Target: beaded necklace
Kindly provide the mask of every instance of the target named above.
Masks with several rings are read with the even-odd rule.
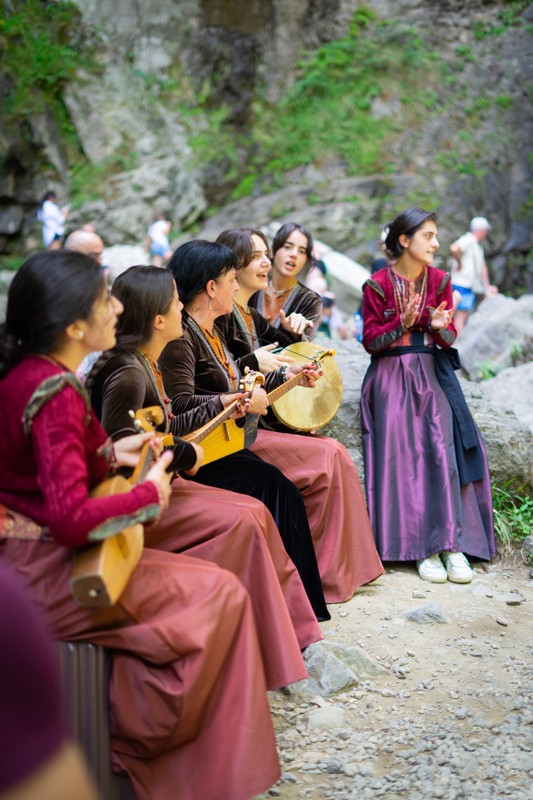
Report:
[[[234,307],[233,312],[239,327],[243,333],[249,340],[252,351],[256,349],[255,343],[258,341],[257,333],[252,315],[250,311],[244,309],[241,305],[234,301]]]
[[[171,401],[166,395],[163,382],[162,375],[155,360],[149,354],[136,351],[136,356],[144,368],[157,394],[165,416],[165,433],[169,432],[169,421],[175,417],[170,411]]]
[[[387,267],[393,288],[396,308],[400,315],[403,313],[413,291],[419,294],[419,301],[417,307],[417,316],[414,324],[419,323],[426,306],[428,273],[427,269],[425,266],[421,274],[411,281],[401,276],[390,267]]]
[[[215,333],[211,334],[205,327],[197,323],[193,318],[189,316],[188,321],[192,328],[207,346],[224,372],[225,372],[233,389],[238,389],[238,371],[234,363],[226,349],[214,326]]]
[[[294,293],[298,288],[298,282],[294,286],[285,290],[275,290],[269,281],[268,288],[261,293],[263,304],[263,308],[262,313],[258,304],[258,309],[272,325],[276,325],[279,317],[280,310],[286,306]]]

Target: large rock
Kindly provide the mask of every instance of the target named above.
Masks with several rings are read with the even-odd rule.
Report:
[[[457,342],[463,369],[470,379],[476,381],[487,377],[487,373],[495,374],[503,369],[530,361],[533,356],[533,295],[525,295],[517,300],[499,294],[483,300],[477,311],[469,317],[467,324]]]
[[[491,403],[512,410],[521,421],[529,425],[533,432],[533,405],[531,401],[533,397],[533,362],[525,364],[503,370],[496,377],[483,382],[483,388]]]
[[[526,422],[520,420],[513,411],[493,403],[484,385],[460,379],[461,385],[472,414],[484,438],[491,477],[501,485],[509,481],[516,486],[526,486],[533,492],[533,434]],[[319,432],[335,437],[345,445],[358,470],[360,478],[364,483],[364,466],[360,420],[360,400],[362,381],[369,363],[369,356],[360,344],[354,341],[335,341],[336,359],[343,378],[344,394],[337,416]]]

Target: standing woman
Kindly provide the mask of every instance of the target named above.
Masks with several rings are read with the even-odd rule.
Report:
[[[324,436],[308,436],[260,429],[251,450],[280,468],[299,488],[303,496],[320,572],[322,584],[327,602],[341,602],[350,598],[360,586],[377,578],[383,570],[375,545],[362,490],[356,468],[343,445],[334,439]],[[270,265],[268,241],[260,231],[243,228],[223,231],[216,240],[232,249],[237,254],[238,266],[236,276],[239,288],[234,298],[233,312],[227,319],[227,342],[232,353],[252,368],[258,369],[252,358],[257,358],[259,367],[270,373],[266,384],[277,377],[275,371],[269,371],[268,361],[277,355],[266,350],[265,346],[285,336],[284,332],[273,328],[257,311],[248,305],[251,296],[266,285]]]
[[[0,404],[9,412],[0,431],[0,501],[4,525],[0,533],[0,556],[11,563],[46,618],[56,638],[97,643],[111,649],[111,752],[114,769],[128,773],[138,800],[199,800],[248,800],[277,781],[279,770],[250,598],[236,577],[216,566],[185,556],[145,549],[135,571],[115,607],[86,609],[75,602],[69,591],[71,549],[112,535],[135,522],[154,522],[168,504],[169,489],[166,453],[148,472],[144,481],[125,494],[94,498],[88,493],[116,466],[136,466],[140,446],[150,440],[150,433],[124,438],[113,446],[91,410],[88,396],[74,374],[82,359],[93,351],[113,347],[120,302],[109,295],[99,263],[82,254],[61,250],[34,255],[19,269],[10,286],[5,324],[0,327]]]
[[[362,387],[361,409],[367,490],[370,516],[381,558],[386,561],[416,560],[420,577],[428,581],[469,583],[473,572],[464,553],[479,559],[491,559],[495,554],[490,482],[483,444],[453,370],[458,367],[455,350],[449,350],[456,336],[453,320],[453,301],[449,274],[431,266],[438,244],[435,214],[414,207],[400,214],[389,226],[385,244],[395,263],[375,273],[364,286],[364,346],[373,358]]]
[[[279,688],[307,676],[300,650],[321,638],[321,633],[296,569],[288,557],[273,519],[263,503],[255,498],[177,477],[173,482],[169,506],[160,519],[146,529],[145,538],[147,546],[172,552],[180,552],[215,563],[237,575],[251,595],[268,688]],[[183,417],[169,414],[167,397],[157,363],[164,346],[182,336],[182,308],[171,271],[153,266],[135,266],[120,274],[113,283],[113,293],[125,308],[118,321],[116,346],[101,356],[90,372],[85,385],[90,391],[92,405],[104,428],[115,442],[136,431],[128,410],[160,405],[165,418],[158,430],[178,436],[187,425],[191,412]],[[196,473],[201,466],[203,451],[197,445],[177,439],[181,458],[173,461],[173,469]]]
[[[234,294],[238,286],[235,279],[236,257],[231,249],[216,243],[194,240],[183,245],[174,252],[168,266],[174,277],[181,300],[184,304],[183,321],[183,337],[167,345],[160,356],[164,384],[172,403],[172,412],[176,415],[192,412],[202,414],[209,405],[215,416],[237,396],[240,374],[216,323],[218,318],[232,311]],[[247,494],[263,501],[273,516],[288,554],[297,568],[316,616],[320,619],[329,619],[304,504],[298,488],[278,469],[249,450],[245,449],[203,466],[193,479],[206,484]],[[246,403],[253,414],[265,413],[267,396],[261,387]],[[302,365],[287,366],[295,374],[302,372]],[[315,373],[309,372],[311,382]]]
[[[285,330],[293,341],[299,340],[312,341],[316,336],[322,315],[322,301],[319,295],[298,281],[298,276],[313,263],[313,239],[310,232],[300,224],[290,222],[283,225],[277,232],[273,241],[273,255],[271,277],[266,287],[252,297],[249,304],[254,307],[275,327]]]
[[[65,222],[69,212],[69,205],[61,207],[57,204],[57,197],[55,191],[47,191],[43,197],[38,214],[38,218],[42,225],[42,235],[44,244],[48,250],[54,250],[62,247],[65,233]]]

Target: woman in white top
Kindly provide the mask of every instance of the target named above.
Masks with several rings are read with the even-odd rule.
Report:
[[[50,250],[58,249],[62,247],[64,238],[65,228],[65,221],[69,211],[69,206],[66,205],[60,208],[57,203],[57,197],[54,191],[47,191],[44,195],[38,215],[39,220],[42,225],[42,234],[45,247]]]

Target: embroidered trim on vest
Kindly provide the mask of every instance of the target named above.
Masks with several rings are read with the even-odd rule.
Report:
[[[89,532],[88,537],[88,542],[98,542],[104,540],[137,523],[141,523],[150,522],[157,518],[161,511],[159,504],[151,504],[140,509],[136,512],[126,515],[122,515],[108,519]]]
[[[438,288],[437,292],[437,296],[441,294],[449,282],[451,278],[451,276],[448,272],[443,278]]]
[[[385,294],[383,289],[379,283],[371,278],[370,278],[363,284],[363,291],[366,285],[378,294],[385,300]]]
[[[84,401],[86,412],[86,425],[89,425],[91,418],[91,405],[88,393],[83,385],[73,373],[63,372],[49,377],[43,380],[34,391],[29,400],[23,413],[22,418],[23,428],[26,435],[30,433],[34,419],[41,409],[52,399],[68,386],[74,389]]]

